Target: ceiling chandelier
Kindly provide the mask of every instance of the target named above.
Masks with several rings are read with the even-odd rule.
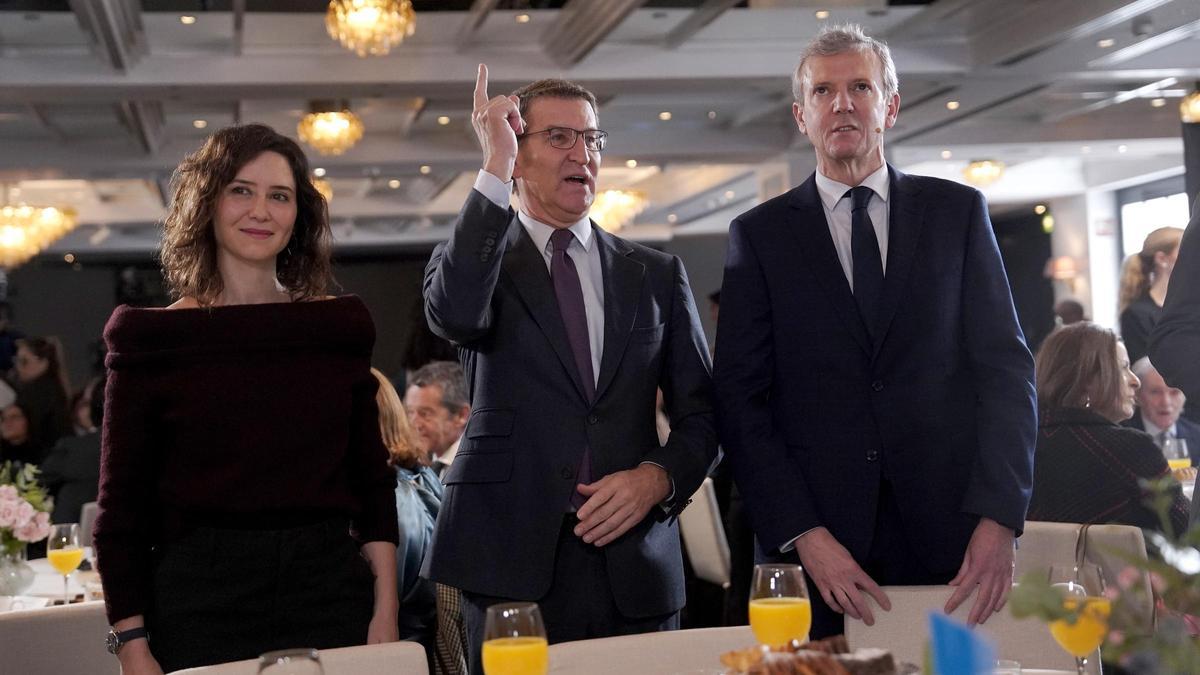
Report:
[[[609,232],[618,232],[646,208],[647,202],[644,193],[637,191],[621,189],[612,189],[599,192],[596,196],[591,207],[590,216],[601,228]]]
[[[17,204],[0,207],[0,267],[12,269],[24,263],[77,226],[77,217],[73,210]]]
[[[360,57],[385,55],[395,46],[415,32],[415,13],[410,0],[332,0],[329,4],[326,17],[326,26],[329,35],[347,49],[353,51]]]
[[[364,129],[363,123],[349,108],[348,101],[314,101],[311,106],[311,112],[305,115],[297,126],[297,133],[301,140],[323,155],[340,155],[354,145],[361,139]]]
[[[1182,100],[1180,104],[1180,114],[1182,122],[1187,123],[1200,123],[1200,82],[1197,82],[1195,88],[1186,96]]]
[[[314,187],[324,198],[327,203],[331,202],[333,197],[333,191],[331,183],[326,179],[317,177],[313,177],[311,181]]]
[[[970,162],[963,171],[964,178],[969,183],[977,187],[986,187],[997,181],[1003,174],[1005,167],[1004,163],[996,160],[976,160]]]

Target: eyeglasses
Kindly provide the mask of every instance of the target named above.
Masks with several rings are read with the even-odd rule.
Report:
[[[592,152],[600,152],[604,149],[608,135],[605,131],[592,129],[580,131],[572,128],[560,127],[551,127],[540,131],[523,134],[520,138],[538,134],[547,134],[547,138],[550,145],[555,148],[567,150],[574,148],[578,140],[579,136],[583,135],[585,147]]]

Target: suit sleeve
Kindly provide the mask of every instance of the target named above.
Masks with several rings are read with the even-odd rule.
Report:
[[[449,241],[437,246],[426,268],[423,291],[426,304],[426,314],[431,330],[441,337],[457,344],[469,343],[485,334],[491,326],[491,298],[498,280],[507,231],[513,220],[511,211],[500,207],[476,190],[472,190],[457,219]]]
[[[669,473],[675,488],[673,512],[680,512],[714,466],[719,455],[714,418],[710,359],[705,338],[684,266],[678,258],[673,258],[674,280],[671,317],[666,340],[665,364],[660,384],[664,397],[665,409],[671,422],[671,431],[665,445],[648,453],[644,460],[660,465]]]
[[[1163,312],[1153,332],[1149,347],[1150,360],[1169,384],[1182,390],[1190,398],[1200,397],[1200,339],[1200,197],[1194,204],[1192,217],[1182,240],[1164,304]]]
[[[1032,491],[1033,458],[1037,431],[1037,413],[1033,361],[1017,319],[1007,278],[982,194],[976,191],[972,205],[963,276],[962,310],[965,345],[977,398],[978,455],[973,468],[963,506],[964,511],[994,520],[1020,534]]]
[[[718,325],[714,379],[717,403],[719,436],[724,450],[731,462],[739,489],[747,505],[753,528],[765,550],[775,550],[801,534],[821,524],[804,476],[788,453],[783,436],[775,424],[771,403],[775,367],[772,313],[767,283],[748,230],[740,220],[731,223],[722,291],[722,304]]]

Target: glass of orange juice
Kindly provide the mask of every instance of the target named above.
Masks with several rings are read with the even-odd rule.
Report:
[[[548,668],[548,645],[545,629],[539,608],[536,603],[506,603],[488,607],[486,616],[484,641],[482,647],[482,662],[485,675],[546,675]]]
[[[1165,456],[1171,469],[1189,468],[1192,464],[1187,443],[1185,439],[1171,437],[1164,439],[1162,449]]]
[[[69,604],[68,589],[68,576],[78,568],[82,561],[84,552],[79,543],[79,525],[74,523],[53,524],[47,543],[47,558],[51,566],[63,576],[64,582],[64,604]]]
[[[760,564],[755,566],[749,605],[749,617],[752,630],[759,644],[772,648],[786,645],[793,640],[806,641],[812,619],[812,611],[801,566],[796,564]]]
[[[1052,636],[1062,649],[1075,658],[1078,673],[1082,675],[1085,671],[1088,657],[1098,650],[1108,633],[1108,621],[1112,609],[1111,600],[1104,595],[1102,576],[1095,565],[1080,565],[1056,566],[1051,567],[1051,585],[1062,594],[1064,608],[1072,613],[1068,617],[1051,622],[1049,628]]]

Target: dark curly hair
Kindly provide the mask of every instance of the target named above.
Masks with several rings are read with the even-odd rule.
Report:
[[[264,152],[276,152],[288,161],[296,187],[297,214],[291,239],[276,261],[278,282],[297,300],[322,296],[331,282],[331,237],[326,200],[312,184],[307,157],[296,142],[262,124],[249,124],[224,128],[211,135],[201,148],[186,157],[176,170],[172,180],[173,198],[165,221],[160,259],[167,285],[175,298],[191,296],[201,305],[211,305],[224,288],[217,266],[217,245],[212,225],[219,195],[245,165]]]

